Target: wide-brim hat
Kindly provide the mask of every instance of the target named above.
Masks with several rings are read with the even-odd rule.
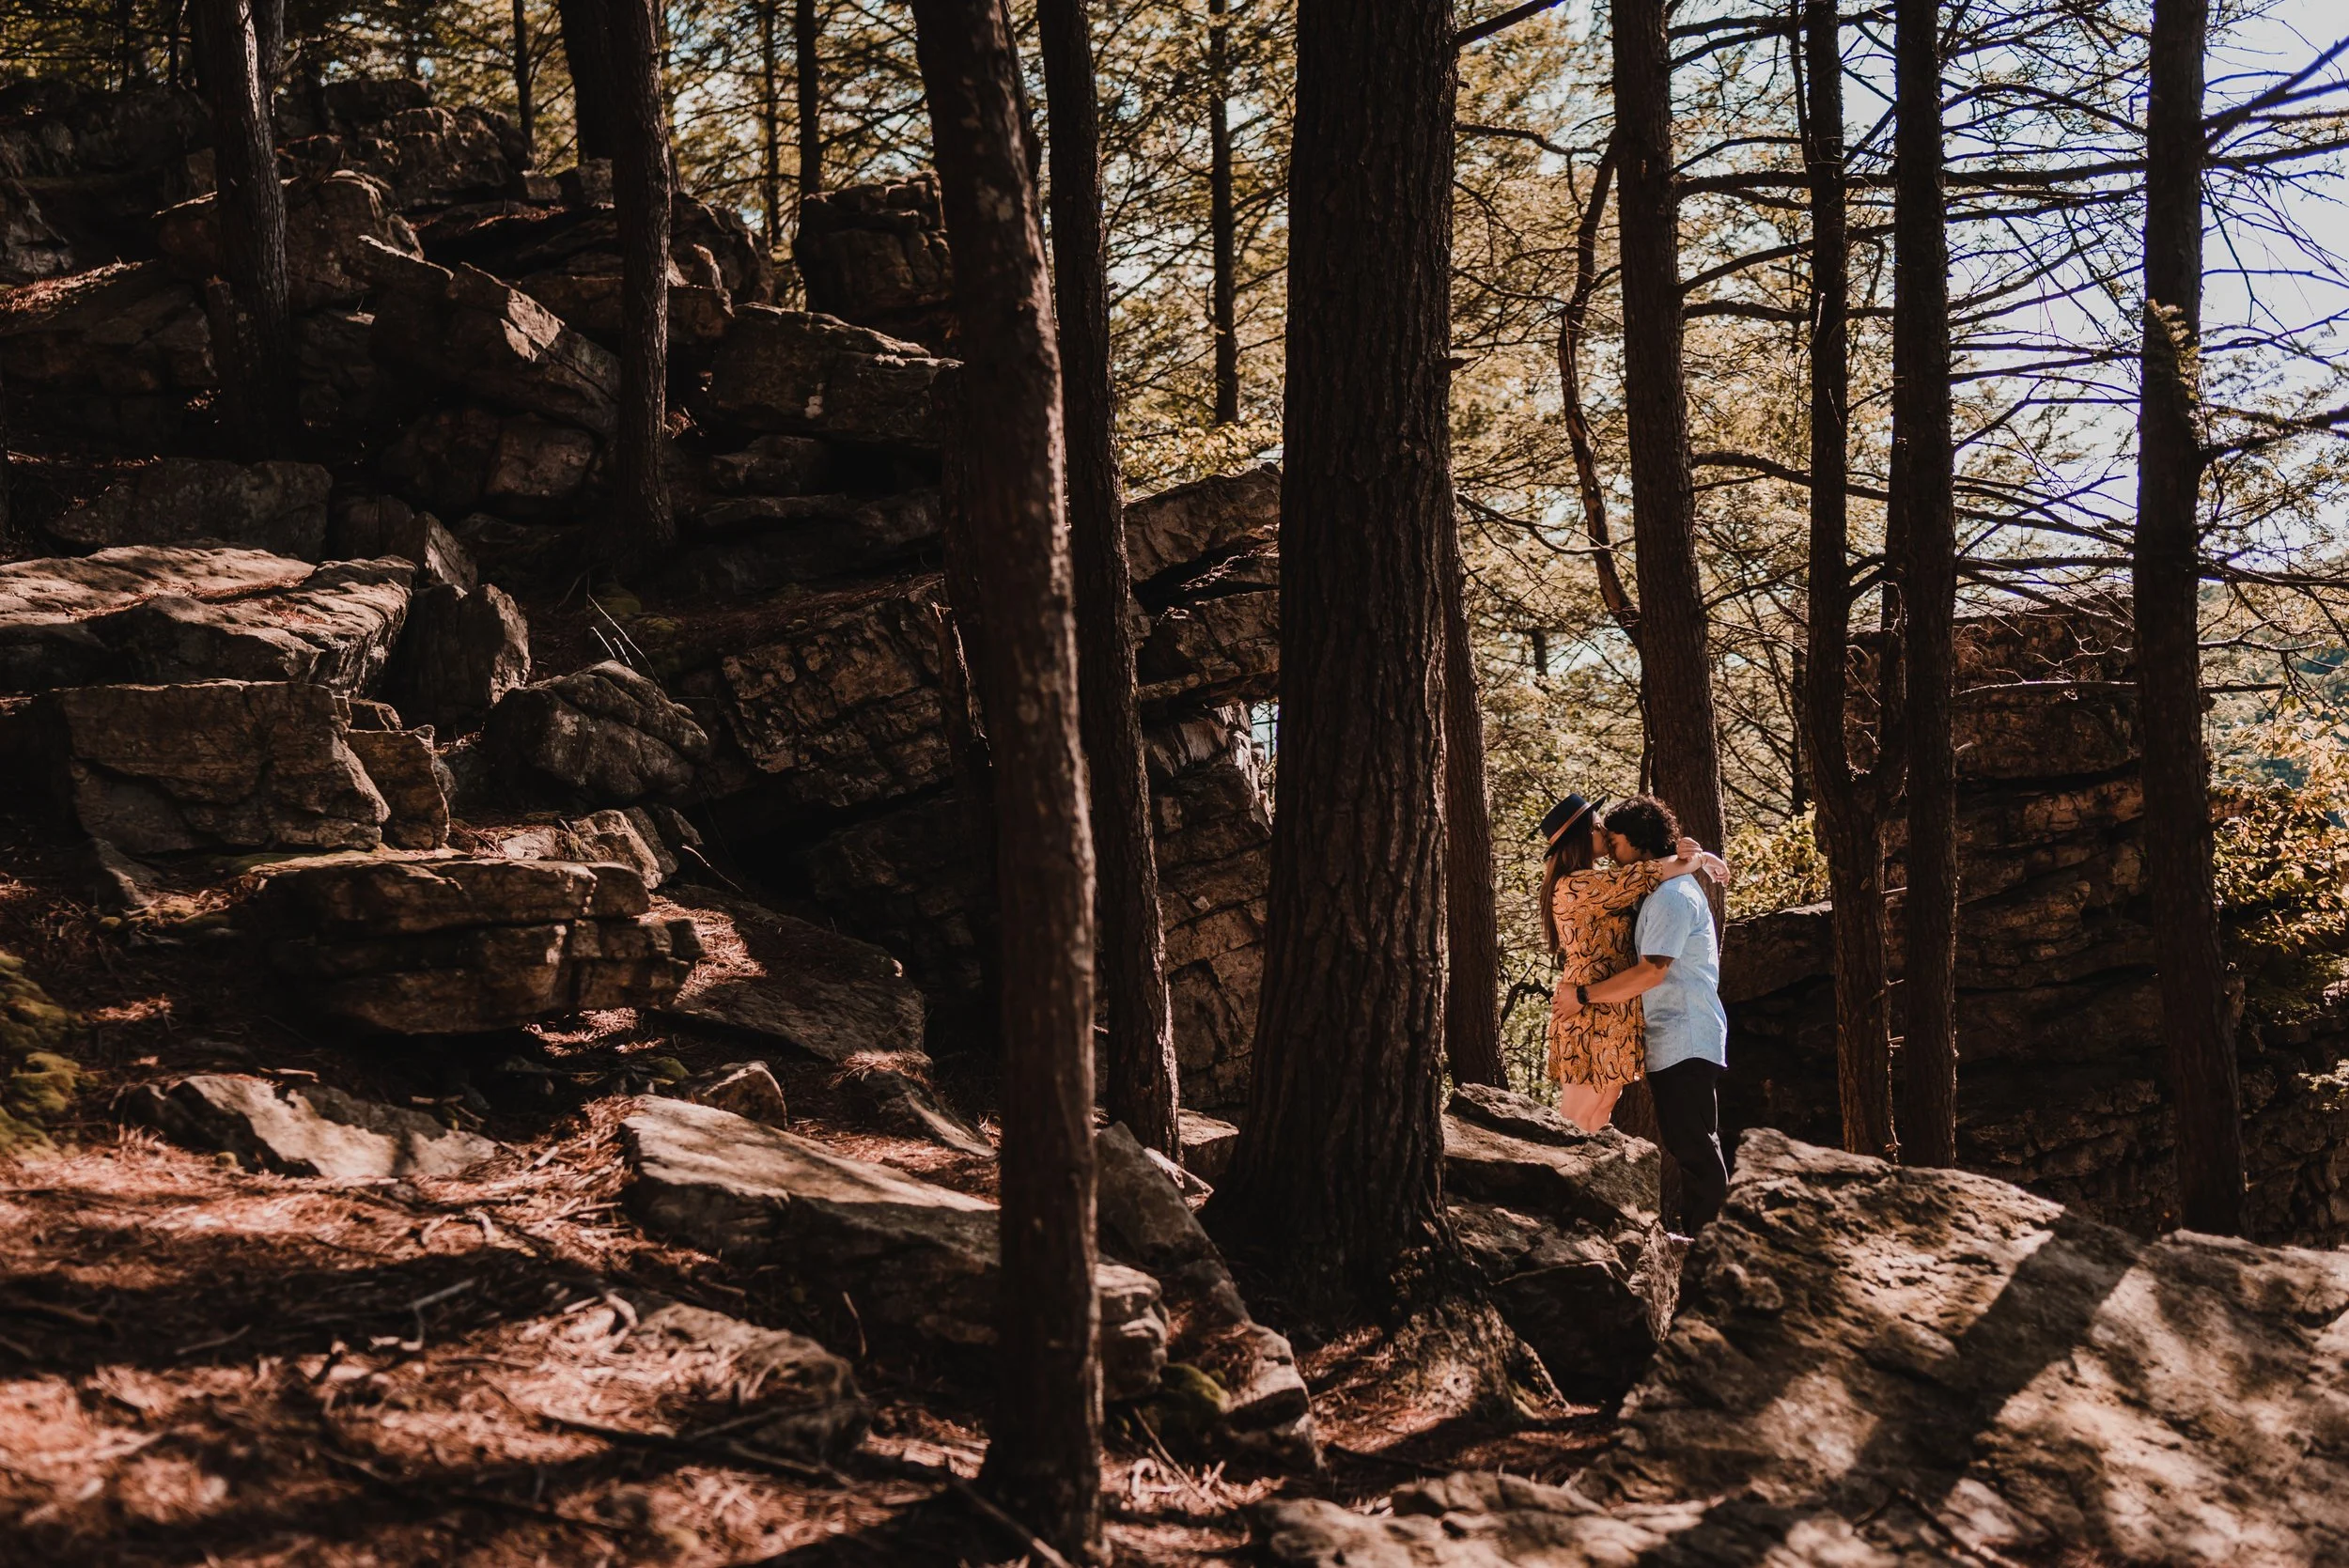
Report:
[[[1540,825],[1540,833],[1547,852],[1555,847],[1567,831],[1580,823],[1596,810],[1597,802],[1590,801],[1578,794],[1570,793],[1561,800],[1547,813]]]

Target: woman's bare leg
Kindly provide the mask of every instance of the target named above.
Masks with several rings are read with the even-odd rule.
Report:
[[[1558,1108],[1562,1114],[1586,1131],[1595,1132],[1606,1126],[1624,1085],[1619,1083],[1600,1085],[1569,1082],[1561,1086]]]

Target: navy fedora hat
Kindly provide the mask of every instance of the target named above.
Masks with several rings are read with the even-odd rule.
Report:
[[[1595,810],[1596,803],[1587,800],[1579,794],[1570,793],[1556,803],[1546,815],[1539,827],[1546,851],[1555,846],[1566,831],[1581,822]]]

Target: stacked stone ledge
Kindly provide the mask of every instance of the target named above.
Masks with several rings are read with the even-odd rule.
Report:
[[[498,860],[374,862],[290,868],[272,876],[256,909],[264,926],[276,933],[269,949],[273,968],[301,989],[317,1013],[367,1030],[397,1034],[466,1033],[513,1027],[550,1017],[604,1008],[658,1007],[674,996],[701,952],[690,921],[651,918],[647,892],[634,869],[618,865]]]

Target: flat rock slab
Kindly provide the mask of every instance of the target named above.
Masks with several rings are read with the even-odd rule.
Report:
[[[1283,1563],[1924,1563],[2082,1560],[2300,1568],[2349,1560],[2349,1254],[2268,1248],[2181,1231],[2147,1242],[1993,1179],[1955,1171],[1906,1169],[1754,1130],[1742,1141],[1729,1203],[1691,1253],[1679,1317],[1653,1372],[1626,1405],[1624,1444],[1582,1474],[1572,1495],[1447,1482],[1412,1520],[1341,1522],[1326,1505],[1279,1505],[1268,1521],[1272,1560]]]
[[[755,429],[829,437],[859,442],[935,447],[938,442],[930,385],[950,362],[933,358],[924,348],[823,315],[754,304],[740,307],[713,364],[708,401],[717,412]]]
[[[1661,1161],[1655,1145],[1610,1127],[1587,1133],[1539,1102],[1486,1085],[1465,1085],[1455,1091],[1444,1118],[1446,1190],[1462,1196],[1509,1205],[1565,1225],[1589,1224],[1607,1230],[1653,1224],[1657,1219]]]
[[[669,1005],[669,1011],[689,1018],[766,1035],[835,1065],[865,1053],[922,1055],[926,1024],[925,1001],[894,957],[880,948],[725,893],[696,888],[682,891],[681,913],[692,922],[707,958]]]
[[[814,1293],[847,1292],[867,1334],[910,1348],[966,1353],[993,1345],[1002,1285],[996,1205],[880,1166],[838,1156],[819,1144],[712,1108],[659,1098],[642,1100],[621,1127],[630,1177],[625,1203],[646,1232],[737,1261],[783,1266]],[[1134,1269],[1105,1263],[1098,1270],[1104,1370],[1109,1398],[1136,1398],[1156,1389],[1166,1358],[1166,1330],[1158,1281]]]
[[[73,685],[218,679],[308,680],[357,694],[380,675],[405,621],[412,571],[407,563],[391,559],[319,566],[262,551],[194,545],[133,545],[103,550],[88,556],[21,561],[0,567],[0,691],[29,692]]]
[[[163,1092],[149,1090],[144,1114],[174,1140],[189,1146],[233,1154],[244,1166],[292,1175],[353,1180],[405,1176],[445,1177],[459,1175],[491,1158],[501,1147],[487,1138],[446,1126],[422,1111],[361,1100],[322,1085],[290,1086],[246,1075],[201,1075],[182,1079]]]
[[[219,458],[165,458],[141,469],[50,523],[47,530],[67,541],[94,548],[206,541],[264,550],[283,555],[317,561],[324,546],[332,474],[324,466],[270,460],[248,466]]]

